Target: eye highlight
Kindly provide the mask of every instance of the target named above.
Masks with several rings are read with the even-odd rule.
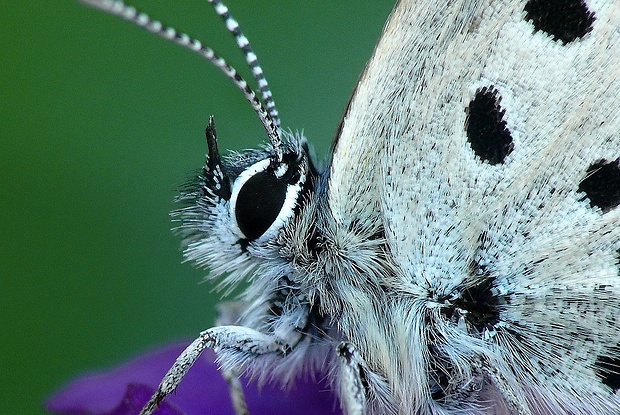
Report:
[[[250,166],[241,173],[234,182],[230,202],[231,215],[238,229],[238,233],[241,238],[249,240],[255,240],[263,237],[267,238],[271,236],[284,225],[293,214],[297,205],[299,197],[306,181],[308,166],[306,157],[293,153],[286,153],[280,163],[271,159],[264,159]]]

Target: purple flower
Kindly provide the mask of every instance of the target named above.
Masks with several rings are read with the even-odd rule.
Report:
[[[187,344],[183,343],[169,346],[141,356],[109,371],[85,375],[73,381],[49,398],[45,403],[46,410],[52,414],[73,415],[136,415],[155,390],[163,376]],[[228,388],[214,362],[214,354],[207,350],[182,381],[177,390],[160,405],[154,415],[234,415],[228,392]],[[306,381],[300,380],[289,390],[283,390],[277,385],[265,385],[259,389],[255,383],[249,383],[243,378],[244,390],[249,410],[252,415],[293,414],[305,415],[330,414],[341,414],[335,396],[329,392],[326,382]]]

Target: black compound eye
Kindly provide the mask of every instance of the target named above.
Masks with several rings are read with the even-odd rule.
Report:
[[[306,163],[302,160],[290,157],[279,164],[266,159],[249,166],[235,181],[232,191],[231,204],[231,211],[242,238],[250,240],[255,240],[268,233],[270,229],[279,229],[293,215],[299,195],[306,178]]]
[[[246,181],[241,188],[237,196],[237,203],[235,207],[235,217],[238,226],[242,233],[249,239],[255,239],[262,235],[271,225],[275,221],[283,206],[286,198],[287,185],[272,174],[264,171],[255,174]]]

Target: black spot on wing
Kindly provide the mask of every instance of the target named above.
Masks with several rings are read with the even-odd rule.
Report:
[[[480,334],[486,330],[493,331],[495,326],[500,320],[500,308],[506,299],[498,297],[495,293],[495,289],[496,279],[488,274],[484,267],[474,263],[471,266],[472,280],[467,284],[460,288],[459,296],[451,301],[451,305],[443,310],[443,314],[457,325],[461,314]]]
[[[597,207],[606,212],[616,207],[620,204],[620,169],[619,160],[608,162],[605,160],[601,160],[591,165],[587,170],[585,178],[580,183],[578,189],[580,192],[584,192],[592,207]]]
[[[457,306],[468,312],[466,318],[479,332],[482,332],[485,328],[491,330],[493,326],[499,322],[499,311],[498,307],[500,302],[498,297],[492,293],[495,282],[494,278],[490,277],[482,280],[474,286],[464,290],[460,299],[455,302]]]
[[[500,322],[500,314],[502,307],[510,301],[508,296],[498,294],[496,277],[492,276],[485,265],[477,259],[473,259],[469,266],[469,279],[454,291],[454,297],[445,302],[450,305],[442,309],[442,314],[457,325],[461,316],[480,333],[495,330],[495,325]],[[482,253],[488,243],[486,233],[482,233],[479,237],[480,247]]]
[[[594,13],[589,10],[584,0],[529,0],[524,9],[526,13],[526,19],[533,24],[535,31],[543,31],[557,41],[561,41],[565,45],[583,37],[592,30],[595,19]]]
[[[612,352],[616,352],[615,356],[600,355],[595,362],[595,369],[596,373],[604,384],[612,389],[614,393],[620,389],[620,343],[616,347],[612,348]]]
[[[492,87],[484,87],[477,90],[474,98],[469,104],[466,110],[467,115],[465,127],[468,141],[475,154],[481,159],[493,165],[503,163],[506,156],[512,152],[514,146],[512,137],[504,119],[505,110],[500,106],[501,98],[497,90]]]

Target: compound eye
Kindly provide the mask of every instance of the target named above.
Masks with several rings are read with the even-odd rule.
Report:
[[[262,160],[250,166],[240,174],[233,184],[231,200],[230,199],[231,212],[241,237],[250,240],[271,236],[284,225],[293,214],[306,178],[306,163],[296,157],[291,158],[289,154],[282,162],[275,162],[269,159]]]

